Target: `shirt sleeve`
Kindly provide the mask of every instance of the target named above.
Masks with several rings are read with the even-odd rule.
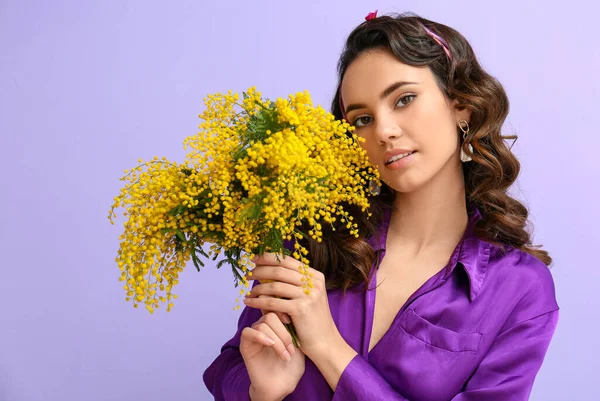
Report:
[[[451,401],[515,401],[528,400],[534,381],[543,361],[558,321],[558,309],[520,323],[506,330],[499,335],[484,358],[467,383],[463,391],[455,396]],[[399,393],[361,356],[357,355],[344,370],[335,391],[333,401],[410,401]]]
[[[221,353],[217,357],[205,371],[203,375],[203,379],[206,386],[209,391],[213,396],[215,401],[250,401],[249,393],[250,383],[250,379],[245,365],[239,349],[241,335],[241,331],[246,327],[250,326],[262,316],[262,312],[258,309],[245,307],[242,312],[238,321],[238,328],[234,337],[224,344],[221,349]]]

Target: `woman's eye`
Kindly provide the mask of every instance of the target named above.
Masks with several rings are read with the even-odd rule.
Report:
[[[398,101],[396,105],[398,107],[404,107],[410,103],[412,102],[412,100],[417,96],[413,94],[408,94],[410,95],[405,95],[401,97]]]
[[[405,107],[412,102],[417,95],[415,94],[407,94],[399,98],[398,103],[397,101],[396,106],[401,108]],[[363,116],[355,119],[353,124],[356,128],[360,128],[366,126],[372,122],[372,117],[367,116]]]
[[[353,125],[358,128],[362,127],[370,123],[371,121],[371,117],[364,116],[356,119],[354,121]]]

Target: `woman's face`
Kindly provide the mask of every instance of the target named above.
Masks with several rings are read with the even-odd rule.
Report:
[[[402,63],[385,50],[376,50],[363,53],[348,67],[341,84],[341,94],[347,121],[356,127],[355,133],[367,140],[361,144],[367,151],[370,162],[378,167],[383,181],[396,191],[404,193],[415,191],[437,177],[443,178],[461,169],[458,124],[461,119],[469,121],[469,111],[457,111],[437,85],[434,76],[428,67],[413,67]]]

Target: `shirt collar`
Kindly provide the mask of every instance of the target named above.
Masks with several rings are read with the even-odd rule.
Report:
[[[462,239],[456,247],[444,272],[443,278],[446,279],[452,274],[457,266],[462,267],[467,274],[469,281],[469,297],[472,302],[480,291],[485,277],[491,249],[490,244],[478,238],[474,233],[475,225],[481,220],[482,216],[479,210],[474,204],[470,204],[468,208],[469,221]],[[367,240],[376,252],[386,249],[386,242],[391,216],[391,209],[384,210],[384,217],[381,225],[377,232]]]

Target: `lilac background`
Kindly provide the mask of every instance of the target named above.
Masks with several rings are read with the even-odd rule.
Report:
[[[3,304],[0,325],[0,401],[210,400],[200,375],[233,333],[239,312],[232,311],[236,295],[230,271],[207,268],[198,274],[192,265],[183,273],[174,312],[150,314],[126,304],[114,259],[122,226],[111,226],[106,217],[113,197],[118,193],[121,173],[140,157],[164,156],[180,162],[184,154],[181,144],[185,136],[195,133],[204,94],[231,89],[239,91],[255,84],[266,96],[275,97],[308,88],[316,102],[328,106],[335,84],[335,64],[345,36],[370,11],[412,11],[455,27],[470,40],[484,66],[504,84],[513,103],[505,131],[521,134],[515,148],[524,168],[515,193],[531,207],[537,240],[551,250],[556,263],[553,271],[562,312],[559,327],[535,386],[531,400],[599,400],[600,342],[598,318],[600,271],[597,260],[599,213],[598,108],[600,61],[596,13],[582,1],[557,2],[513,0],[492,3],[476,1],[241,1],[34,1],[0,0],[0,170],[3,178],[0,193],[0,296]]]

